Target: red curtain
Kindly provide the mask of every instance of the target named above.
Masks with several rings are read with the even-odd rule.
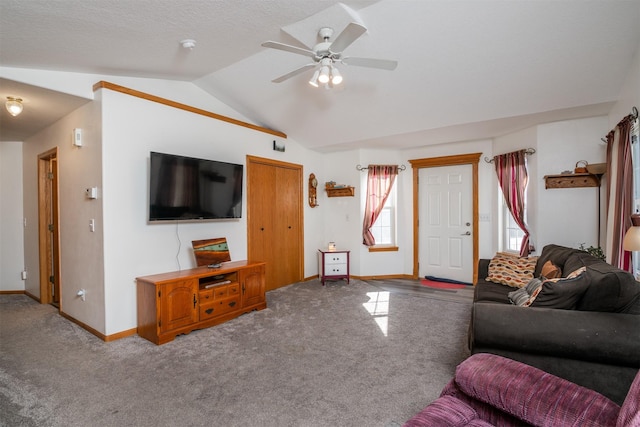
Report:
[[[368,165],[367,192],[365,210],[363,225],[363,244],[367,246],[371,246],[375,245],[375,239],[370,230],[381,212],[393,186],[396,177],[398,172],[398,165]]]
[[[520,256],[525,257],[529,255],[530,251],[529,232],[526,226],[525,210],[526,190],[528,179],[528,174],[526,164],[526,150],[518,151],[495,156],[494,161],[497,177],[505,199],[506,204],[516,223],[524,233],[520,249]]]
[[[627,271],[631,271],[631,253],[622,249],[622,244],[625,233],[632,226],[631,217],[633,206],[633,174],[631,148],[631,133],[634,117],[630,115],[619,122],[615,129],[609,132],[607,136],[607,168],[608,176],[607,199],[607,249],[610,264]]]

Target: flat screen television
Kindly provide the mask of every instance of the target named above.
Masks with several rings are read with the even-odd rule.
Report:
[[[242,218],[242,206],[243,165],[155,152],[150,152],[149,197],[149,221],[202,220]]]

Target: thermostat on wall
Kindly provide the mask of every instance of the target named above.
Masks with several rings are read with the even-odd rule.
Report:
[[[97,187],[89,187],[91,188],[86,188],[85,192],[88,199],[96,199],[97,197]]]
[[[72,138],[72,142],[74,146],[80,147],[83,145],[82,140],[82,129],[80,128],[74,128],[73,131]]]

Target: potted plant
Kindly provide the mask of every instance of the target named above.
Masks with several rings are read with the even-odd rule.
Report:
[[[587,248],[585,248],[585,243],[581,243],[579,249],[584,251],[597,258],[604,260],[606,260],[606,256],[604,253],[603,249],[599,246],[598,247],[590,246]]]

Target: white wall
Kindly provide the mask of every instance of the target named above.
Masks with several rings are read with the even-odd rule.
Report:
[[[405,274],[409,275],[413,273],[413,216],[412,193],[407,193],[407,188],[412,188],[412,171],[410,165],[400,152],[389,150],[360,150],[358,164],[366,168],[369,164],[391,164],[404,165],[407,170],[399,172],[396,179],[397,203],[396,233],[398,252],[369,252],[368,247],[362,244],[362,228],[366,203],[367,171],[356,171],[356,164],[351,164],[350,168],[355,174],[356,183],[361,189],[358,201],[359,212],[354,230],[357,234],[358,249],[355,254],[359,262],[360,274],[366,276],[380,276],[396,274]]]
[[[22,142],[0,142],[0,291],[18,291],[26,289],[21,277],[21,273],[24,268],[23,213],[22,202],[23,198],[22,167]]]
[[[283,154],[272,150],[274,136],[109,90],[101,89],[100,93],[103,111],[103,167],[105,279],[106,335],[136,327],[135,278],[139,276],[196,267],[190,241],[216,237],[227,237],[233,261],[247,258],[246,191],[243,195],[242,219],[184,223],[147,223],[149,151],[155,151],[242,164],[246,165],[246,154],[304,165],[305,178],[310,172],[307,166],[318,156],[291,140],[278,140],[287,147]],[[322,218],[305,203],[305,276],[317,274],[317,269],[310,244],[319,241],[318,221]],[[303,182],[306,201],[307,190],[306,178]]]
[[[25,290],[39,297],[38,267],[37,194],[37,155],[55,147],[59,147],[61,242],[61,311],[105,335],[136,328],[135,277],[195,266],[190,240],[222,236],[228,237],[232,259],[245,259],[247,253],[246,230],[246,195],[244,201],[243,218],[239,220],[172,224],[147,224],[148,152],[153,150],[245,164],[246,154],[304,165],[305,177],[318,162],[318,156],[291,140],[277,140],[286,146],[285,154],[271,150],[274,136],[108,90],[97,90],[94,100],[28,140],[24,145],[24,211],[28,226],[24,234],[26,267],[29,272]],[[114,81],[128,87],[201,107],[220,104],[216,99],[203,99],[203,92],[189,83],[100,77],[105,80]],[[317,274],[316,252],[322,231],[320,211],[311,209],[305,202],[305,277]],[[69,74],[68,78],[81,86],[98,81],[98,76]],[[71,129],[83,128],[84,146],[79,148],[71,146]],[[98,186],[98,200],[86,200],[84,188]],[[66,80],[64,91],[87,94],[85,90]],[[87,289],[85,302],[75,295],[79,288]],[[89,232],[89,219],[95,219],[96,232]],[[44,78],[49,86],[61,77],[56,74],[53,79]],[[194,95],[192,104],[184,93]],[[307,199],[306,179],[303,192]]]
[[[351,151],[331,153],[323,156],[325,174],[319,182],[322,188],[319,192],[319,202],[323,211],[324,235],[325,239],[318,247],[326,248],[329,241],[335,242],[339,249],[350,250],[350,262],[351,274],[358,276],[375,276],[405,274],[412,274],[412,264],[407,263],[407,259],[412,260],[412,239],[407,240],[407,231],[412,232],[411,223],[406,221],[412,217],[411,195],[408,199],[406,193],[402,190],[406,188],[405,183],[411,184],[411,169],[398,151],[388,150],[351,150]],[[362,244],[362,229],[365,205],[367,171],[357,171],[357,164],[366,167],[370,164],[405,164],[407,170],[398,174],[397,181],[398,225],[397,242],[399,250],[395,252],[369,252],[368,247]],[[355,197],[327,197],[324,185],[327,180],[355,187]]]
[[[328,172],[318,178],[322,187],[326,181],[334,181],[339,184],[351,185],[355,187],[355,197],[328,198],[323,190],[319,191],[318,198],[324,221],[324,241],[319,243],[324,248],[329,241],[335,241],[338,247],[351,251],[351,274],[364,276],[413,275],[413,172],[409,160],[481,152],[483,158],[492,156],[492,140],[487,140],[434,145],[408,150],[358,150],[330,153],[323,156],[324,169]],[[406,170],[399,173],[397,180],[397,241],[398,251],[384,252],[369,252],[367,247],[362,244],[362,224],[365,205],[366,183],[366,172],[361,172],[356,169],[357,164],[365,167],[371,164],[391,164],[406,165]],[[481,159],[478,169],[479,179],[479,212],[490,219],[479,223],[479,251],[481,257],[490,257],[495,251],[492,230],[492,187],[493,167]]]
[[[594,118],[551,123],[539,126],[537,134],[538,140],[536,157],[537,167],[537,174],[532,174],[538,189],[537,203],[533,207],[537,223],[536,232],[536,245],[539,250],[549,242],[576,248],[583,244],[587,247],[599,245],[598,226],[604,223],[604,217],[598,213],[604,201],[605,193],[603,188],[545,189],[544,176],[558,174],[566,170],[574,170],[577,161],[585,160],[589,163],[603,163],[606,159],[606,147],[600,140],[608,131],[608,118],[603,116]],[[604,241],[599,243],[604,247]]]
[[[601,163],[605,161],[605,149],[600,140],[607,132],[607,118],[603,116],[592,118],[555,122],[533,127],[494,139],[494,149],[497,154],[533,147],[537,152],[527,158],[529,175],[527,194],[528,225],[531,233],[531,242],[536,248],[534,255],[539,253],[546,244],[553,243],[577,248],[581,244],[598,246],[598,188],[545,189],[544,176],[558,174],[565,170],[573,171],[578,161],[585,160],[589,163]],[[501,194],[498,190],[497,180],[494,175],[492,182],[494,189],[494,215],[497,219],[494,223],[494,235],[498,237],[498,228],[497,213]]]
[[[613,129],[622,118],[630,114],[633,106],[640,109],[640,44],[633,58],[630,70],[626,77],[616,104],[613,107],[609,115],[609,130]]]
[[[25,254],[28,277],[26,284],[27,291],[36,296],[40,296],[39,280],[38,223],[38,155],[58,146],[59,215],[61,243],[60,250],[61,311],[99,331],[103,331],[105,322],[103,258],[102,214],[103,198],[101,194],[97,200],[88,200],[85,196],[85,188],[95,186],[102,187],[101,168],[102,156],[100,118],[100,101],[96,101],[86,104],[26,141],[24,145],[24,214],[28,224],[25,230]],[[83,147],[75,147],[71,144],[73,128],[83,128]],[[86,301],[82,301],[75,293],[80,289],[86,289]],[[94,219],[97,225],[96,232],[89,232],[89,219]]]

